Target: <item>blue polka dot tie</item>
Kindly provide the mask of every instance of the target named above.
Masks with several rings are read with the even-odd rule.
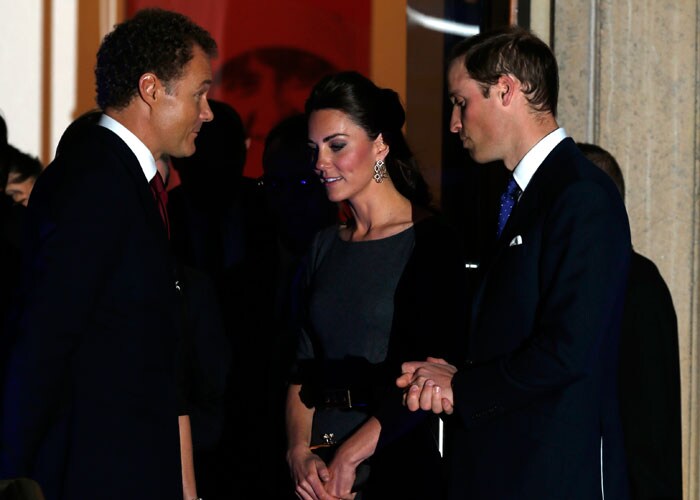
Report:
[[[506,189],[500,199],[500,210],[498,220],[497,236],[499,239],[505,226],[509,216],[520,195],[521,191],[513,176],[511,174]]]

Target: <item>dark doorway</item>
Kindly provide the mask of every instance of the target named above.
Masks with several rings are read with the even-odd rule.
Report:
[[[503,190],[509,173],[502,163],[476,164],[463,148],[457,136],[449,131],[449,123],[451,108],[445,87],[443,102],[442,175],[442,209],[463,235],[465,250],[465,260],[468,265],[476,265],[481,262],[489,250],[495,239],[496,224],[500,194]],[[513,10],[513,0],[478,1],[452,0],[445,0],[445,18],[460,23],[478,25],[482,31],[495,27],[511,25],[511,14]],[[454,45],[462,40],[462,36],[444,35],[444,59],[446,62]]]

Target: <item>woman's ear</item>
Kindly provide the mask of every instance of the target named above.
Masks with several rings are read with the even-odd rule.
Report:
[[[375,148],[375,152],[379,161],[379,159],[384,160],[389,152],[389,145],[384,142],[382,134],[379,134],[374,141]]]

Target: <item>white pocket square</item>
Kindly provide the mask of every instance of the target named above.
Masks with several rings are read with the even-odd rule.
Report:
[[[523,241],[521,235],[517,235],[510,241],[509,246],[510,247],[515,246],[522,245]]]

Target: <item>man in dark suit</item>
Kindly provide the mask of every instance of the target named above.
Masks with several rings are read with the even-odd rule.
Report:
[[[450,126],[478,163],[502,160],[512,176],[503,197],[495,248],[484,268],[482,282],[474,297],[468,344],[468,360],[458,368],[438,359],[404,363],[398,385],[407,389],[405,402],[411,411],[420,408],[454,415],[456,420],[449,445],[449,499],[569,499],[627,499],[628,489],[617,396],[617,346],[631,248],[628,222],[623,203],[611,180],[584,157],[556,120],[559,69],[549,47],[526,29],[509,28],[469,38],[456,47],[448,69],[449,94],[453,105]]]
[[[654,262],[633,250],[631,260],[627,293],[621,328],[619,382],[620,410],[630,477],[631,499],[636,500],[680,500],[682,496],[682,448],[679,353],[677,319],[670,291]],[[584,155],[611,177],[624,200],[625,184],[621,168],[612,154],[595,144],[577,143]]]
[[[159,10],[145,10],[121,24],[104,38],[96,59],[97,101],[105,115],[63,148],[53,163],[39,176],[31,196],[18,337],[10,359],[5,390],[0,471],[2,477],[28,476],[39,481],[48,500],[115,499],[136,498],[179,499],[196,497],[194,485],[189,483],[187,456],[189,426],[183,418],[183,366],[178,361],[183,343],[178,279],[169,250],[167,218],[160,214],[156,189],[148,184],[157,180],[155,160],[166,154],[185,157],[195,151],[195,138],[202,123],[214,118],[206,100],[212,77],[210,60],[217,46],[208,33],[180,14]]]

